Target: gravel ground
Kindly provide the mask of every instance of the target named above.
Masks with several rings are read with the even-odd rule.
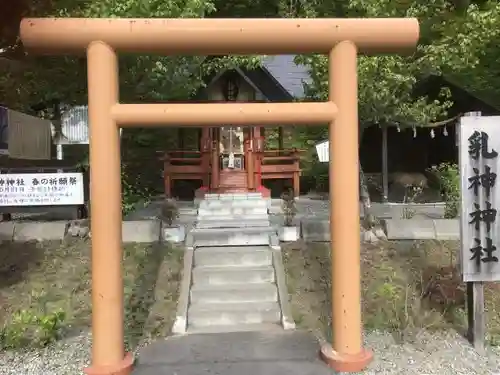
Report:
[[[59,341],[53,345],[41,350],[19,351],[15,352],[12,351],[0,353],[0,374],[5,375],[78,375],[83,374],[83,368],[88,365],[90,358],[90,350],[91,346],[90,339],[90,333],[84,333],[80,335]]]
[[[375,351],[375,360],[364,374],[369,375],[471,375],[500,375],[500,351],[495,348],[490,348],[485,356],[479,356],[463,338],[454,332],[444,333],[424,333],[419,335],[417,339],[410,343],[398,344],[391,335],[373,331],[366,336],[367,347]],[[69,338],[43,350],[37,351],[0,353],[0,374],[5,375],[78,375],[83,374],[82,369],[88,364],[90,349],[90,334],[83,334],[77,337]]]
[[[411,342],[400,344],[396,343],[393,336],[387,333],[374,332],[367,335],[366,339],[367,347],[372,349],[375,353],[375,358],[373,362],[365,373],[367,375],[394,375],[398,374],[413,375],[500,375],[500,353],[497,348],[489,348],[484,356],[479,356],[467,341],[455,332],[451,331],[440,333],[423,333]]]

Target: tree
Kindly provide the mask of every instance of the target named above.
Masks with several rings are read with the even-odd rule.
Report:
[[[213,70],[236,65],[256,65],[261,60],[251,57],[218,57],[206,62],[204,57],[196,57],[176,56],[172,57],[133,55],[121,55],[120,60],[120,92],[122,101],[164,101],[174,99],[186,99],[203,84],[202,78]],[[52,57],[28,56],[23,59],[23,70],[4,69],[0,84],[0,102],[18,109],[23,109],[32,104],[56,98],[63,98],[66,104],[86,104],[86,62],[84,58],[56,56]],[[210,0],[196,0],[192,1],[176,0],[165,1],[155,0],[148,1],[138,0],[115,1],[111,0],[89,0],[77,2],[66,0],[53,0],[50,7],[32,7],[22,13],[33,16],[84,17],[125,17],[198,18],[207,16],[215,11],[214,3]],[[12,33],[5,43],[12,43]]]
[[[499,37],[499,29],[495,26],[500,20],[500,5],[495,1],[454,1],[440,0],[422,1],[401,0],[396,2],[387,0],[366,1],[362,0],[348,1],[322,2],[315,3],[314,7],[308,9],[306,15],[358,17],[417,17],[421,23],[421,34],[420,43],[415,53],[409,56],[390,55],[386,56],[359,57],[358,64],[360,137],[366,127],[371,125],[411,127],[423,126],[446,117],[448,108],[452,105],[448,90],[442,90],[440,97],[436,100],[430,100],[424,96],[415,96],[415,86],[419,80],[431,74],[444,74],[471,80],[471,73],[479,68],[487,52],[494,56],[498,56],[500,51],[495,44]],[[299,56],[298,62],[309,65],[312,81],[308,88],[308,97],[317,100],[326,100],[328,95],[328,84],[327,57],[323,55]],[[360,189],[365,210],[369,211],[370,203],[365,181],[362,177]],[[485,80],[490,75],[482,73],[471,86],[480,86],[480,76]],[[359,175],[363,176],[362,168]],[[483,47],[490,46],[489,50]]]

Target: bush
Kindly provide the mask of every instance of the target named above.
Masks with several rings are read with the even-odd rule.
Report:
[[[135,181],[131,181],[131,180],[126,172],[126,166],[122,166],[121,178],[122,186],[122,215],[125,216],[131,212],[138,208],[138,204],[141,203],[144,207],[151,202],[151,195],[149,191],[142,189],[138,188]]]
[[[460,204],[460,175],[458,165],[450,163],[442,163],[429,169],[429,172],[435,175],[439,181],[441,194],[446,205],[445,208],[445,218],[457,218]]]
[[[175,200],[173,199],[166,199],[163,203],[161,207],[161,220],[166,222],[169,227],[171,227],[172,226],[174,221],[179,218],[179,212],[177,204]]]
[[[322,193],[329,191],[329,163],[323,163],[317,162],[312,165],[311,171],[315,184],[315,190]]]
[[[281,197],[282,201],[282,210],[284,217],[284,225],[290,228],[293,224],[293,220],[297,213],[297,207],[296,209],[295,199],[292,192],[288,190],[288,192],[283,193]]]

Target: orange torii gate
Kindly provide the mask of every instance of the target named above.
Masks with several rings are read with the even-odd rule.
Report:
[[[86,369],[87,374],[104,375],[127,375],[132,372],[133,358],[124,352],[124,346],[121,214],[120,147],[119,127],[140,126],[209,126],[267,124],[300,125],[329,124],[330,158],[330,212],[332,275],[332,346],[321,347],[321,357],[337,371],[360,371],[371,361],[372,353],[363,348],[360,297],[360,237],[358,168],[357,53],[386,53],[415,48],[419,37],[419,25],[417,19],[96,19],[48,18],[43,19],[24,19],[21,24],[21,38],[25,47],[34,52],[48,54],[87,54],[90,131],[92,259],[92,367]],[[170,55],[278,54],[321,53],[329,55],[329,100],[325,102],[305,103],[125,104],[120,103],[117,52],[154,53]]]

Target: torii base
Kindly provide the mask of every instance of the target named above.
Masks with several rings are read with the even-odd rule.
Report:
[[[126,353],[125,357],[121,362],[114,365],[108,366],[92,366],[84,369],[84,373],[87,375],[131,375],[134,365],[135,359],[134,361],[134,356],[130,353]]]
[[[331,368],[337,372],[344,373],[342,372],[355,373],[363,371],[373,359],[373,353],[369,350],[364,349],[358,354],[354,355],[344,354],[334,351],[330,344],[323,344],[320,350],[320,358]]]

